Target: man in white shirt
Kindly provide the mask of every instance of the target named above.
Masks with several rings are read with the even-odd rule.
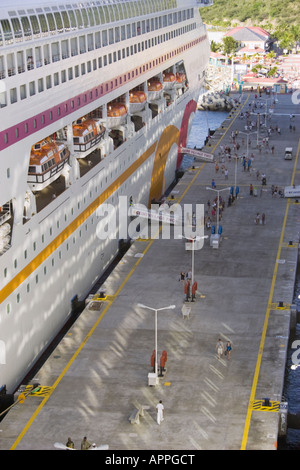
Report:
[[[157,411],[157,422],[160,426],[161,421],[163,421],[164,417],[164,407],[161,400],[160,400],[156,407]]]

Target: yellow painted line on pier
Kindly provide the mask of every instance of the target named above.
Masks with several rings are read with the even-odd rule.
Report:
[[[271,307],[273,304],[272,302],[279,263],[275,262],[275,263],[269,296],[268,305],[266,312],[259,348],[257,360],[252,385],[247,413],[241,447],[241,450],[246,450],[247,443],[251,420],[253,408],[252,404],[254,403],[259,374],[260,370],[263,352]],[[275,259],[280,259],[281,250],[283,242],[289,206],[290,199],[287,200],[285,213],[282,228],[281,234],[278,247],[277,255]],[[299,138],[296,157],[291,181],[291,185],[295,184],[294,183],[294,179],[299,155],[300,145],[300,140]]]
[[[15,450],[16,448],[32,425],[54,391],[58,386],[63,378],[90,338],[106,314],[113,303],[129,280],[143,258],[144,256],[150,248],[157,237],[148,240],[150,241],[143,251],[143,256],[137,260],[131,271],[127,275],[113,296],[106,296],[111,298],[104,303],[106,303],[105,308],[76,351],[57,379],[51,387],[49,387],[49,394],[43,399],[13,444],[10,450]],[[179,200],[181,200],[188,191],[203,168],[204,163],[198,170]],[[160,227],[157,234],[163,229]]]

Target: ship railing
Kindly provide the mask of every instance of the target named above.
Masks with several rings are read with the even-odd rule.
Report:
[[[86,143],[78,143],[74,144],[74,151],[77,152],[85,152],[93,147],[99,143],[102,139],[104,137],[105,131],[102,132],[104,133],[99,134],[93,139]]]
[[[9,204],[6,204],[1,208],[0,213],[0,225],[4,224],[7,220],[11,217],[10,206]]]

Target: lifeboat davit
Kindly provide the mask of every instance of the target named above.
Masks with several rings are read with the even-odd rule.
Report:
[[[32,147],[28,172],[28,183],[30,188],[34,191],[39,191],[43,189],[59,177],[63,170],[65,165],[69,162],[70,153],[67,147],[63,143],[52,140],[49,136],[47,138],[37,143]]]
[[[141,91],[131,91],[129,94],[129,109],[131,113],[142,111],[145,107],[147,101],[147,97],[145,92]]]
[[[152,79],[150,80],[149,80],[147,85],[148,93],[148,99],[149,101],[156,100],[160,98],[162,94],[163,86],[159,79]]]
[[[176,82],[176,78],[174,73],[170,72],[166,72],[168,73],[163,73],[163,80],[164,88],[166,89],[170,89],[174,88]]]
[[[176,85],[177,87],[181,87],[185,85],[186,79],[186,75],[183,73],[178,73],[177,71],[176,76]]]
[[[105,128],[96,120],[91,118],[87,118],[83,117],[83,118],[77,120],[73,125],[73,136],[74,152],[85,152],[93,147],[98,144],[103,137],[105,132]]]

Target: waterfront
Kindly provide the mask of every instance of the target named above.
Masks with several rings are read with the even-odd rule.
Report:
[[[289,328],[289,312],[276,307],[278,299],[290,304],[293,298],[298,245],[289,246],[287,240],[297,240],[297,217],[299,206],[282,198],[271,198],[270,188],[272,184],[285,186],[297,172],[298,153],[294,164],[282,158],[287,139],[274,133],[271,142],[277,145],[274,155],[264,153],[256,155],[255,168],[268,175],[268,186],[259,197],[249,196],[249,184],[256,173],[243,171],[242,165],[236,168],[240,191],[238,201],[226,209],[222,218],[223,236],[220,248],[215,251],[208,242],[195,255],[195,274],[201,294],[193,305],[190,318],[182,319],[183,286],[178,280],[178,273],[190,266],[190,255],[182,241],[157,239],[135,241],[103,286],[107,296],[97,310],[89,307],[85,310],[35,377],[49,395],[30,397],[2,421],[0,449],[53,449],[53,442],[65,442],[70,435],[77,447],[84,434],[98,444],[108,444],[111,449],[127,450],[152,449],[236,450],[240,449],[275,450],[277,446],[278,414],[275,410],[282,396]],[[234,165],[228,161],[230,171],[228,181],[209,164],[196,165],[184,174],[173,194],[178,202],[185,204],[207,200],[207,188],[213,176],[221,188],[234,182]],[[175,304],[177,309],[158,315],[158,348],[166,350],[168,355],[166,376],[161,378],[157,387],[147,387],[147,375],[150,370],[150,356],[153,349],[153,315],[137,307],[140,302],[153,307]],[[288,134],[290,96],[279,96],[274,119],[278,120],[283,133],[296,148],[297,134]],[[230,142],[231,129],[242,129],[243,121],[236,115],[225,123],[221,136],[219,129],[212,139],[211,151],[218,152],[217,147]],[[214,347],[218,337],[231,340],[234,347],[231,361],[217,359]],[[166,419],[159,429],[155,420],[155,407],[160,398],[165,403]],[[128,418],[138,405],[145,411],[138,424],[131,425]],[[267,226],[253,224],[253,217],[258,211],[267,213]],[[263,397],[269,397],[274,407],[273,412],[267,412],[259,407]],[[246,95],[242,110],[246,107],[251,97]]]

